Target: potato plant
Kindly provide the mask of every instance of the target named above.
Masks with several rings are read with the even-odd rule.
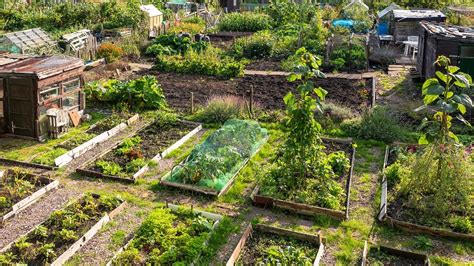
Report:
[[[23,199],[31,195],[37,190],[44,185],[39,178],[39,176],[33,175],[26,171],[16,168],[6,172],[2,178],[0,178],[0,215],[3,215],[7,213],[11,210],[11,207]]]
[[[213,230],[214,221],[203,216],[195,213],[190,209],[181,208],[176,211],[173,211],[167,208],[160,208],[155,210],[149,215],[138,229],[131,243],[126,250],[122,253],[113,261],[113,265],[136,265],[140,264],[159,265],[191,265],[206,248],[205,244]]]
[[[47,220],[28,234],[14,242],[11,248],[4,253],[0,255],[0,264],[26,264],[30,265],[35,264],[48,264],[52,262],[65,251],[97,222],[106,212],[110,212],[120,205],[121,201],[117,198],[104,196],[95,196],[87,193],[85,196],[69,205],[65,208],[60,210],[54,211]]]

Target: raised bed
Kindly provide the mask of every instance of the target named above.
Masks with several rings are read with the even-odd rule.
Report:
[[[3,248],[0,251],[5,257],[10,259],[12,264],[19,263],[31,265],[40,265],[45,264],[58,265],[62,265],[70,258],[96,234],[101,228],[118,214],[126,205],[126,203],[116,198],[109,198],[94,194],[88,194],[78,200],[68,205],[64,209],[56,211],[45,221]]]
[[[221,196],[229,190],[239,172],[258,151],[267,140],[267,135],[266,130],[260,128],[257,123],[253,124],[247,121],[237,120],[228,120],[222,128],[215,132],[205,140],[203,144],[197,146],[185,160],[172,168],[172,170],[162,177],[160,183],[165,186],[189,191],[217,197]],[[209,177],[213,174],[206,171],[208,168],[199,169],[199,160],[205,161],[207,157],[198,157],[203,154],[208,155],[214,162],[208,163],[214,166],[222,167],[223,172],[214,177]],[[247,157],[232,158],[234,161],[225,163],[230,158],[224,158],[225,154],[220,154],[220,149],[225,150],[230,149],[234,151],[242,151],[242,157],[248,147],[251,152]],[[178,181],[176,177],[183,173],[190,175],[196,175],[197,171],[201,176],[197,182],[188,184]],[[239,133],[239,129],[233,128],[236,124],[242,130],[254,127],[244,134],[254,135],[248,138],[255,140],[255,143],[246,142],[247,138],[241,135],[239,136],[233,135],[228,137],[227,132]],[[225,183],[218,188],[215,181],[220,179],[224,177],[221,181]],[[191,170],[191,164],[198,165],[195,170]],[[211,183],[215,187],[210,187],[205,180]],[[238,147],[239,143],[246,143],[242,147]],[[211,148],[206,150],[206,146]]]
[[[260,252],[259,247],[266,242],[264,238],[276,238],[277,240],[271,242],[273,247],[278,240],[279,239],[287,239],[293,242],[292,244],[300,245],[313,253],[315,257],[309,257],[312,261],[312,265],[318,265],[324,254],[324,246],[321,235],[312,235],[262,224],[257,224],[255,225],[249,224],[226,264],[227,266],[240,265],[255,265],[257,261],[255,260],[263,257],[265,255]],[[287,250],[289,242],[285,242],[283,246],[280,247]],[[280,262],[283,266],[286,262]],[[274,265],[274,262],[269,264]]]
[[[7,208],[0,208],[0,215],[2,215],[0,219],[0,224],[4,223],[8,219],[16,215],[37,201],[49,191],[55,189],[59,186],[59,181],[42,176],[32,174],[25,172],[8,169],[7,171],[0,170],[0,198],[2,197],[9,201],[11,206]],[[32,186],[28,190],[28,192],[24,195],[12,198],[10,194],[6,191],[8,186],[12,184],[17,177],[23,181],[17,184],[24,184],[24,186]],[[18,190],[23,190],[26,188],[15,189]]]
[[[95,147],[99,144],[109,139],[117,134],[122,131],[129,126],[135,123],[139,120],[139,116],[140,115],[136,114],[125,121],[112,128],[108,130],[97,135],[91,139],[85,142],[74,148],[62,155],[58,157],[54,160],[56,166],[61,167],[66,165],[74,159],[82,155]],[[95,130],[93,126],[90,131],[89,129],[87,132]]]
[[[222,218],[221,215],[198,210],[192,208],[188,209],[178,205],[170,204],[166,204],[166,208],[170,209],[170,213],[176,215],[174,221],[166,221],[172,223],[171,228],[180,226],[181,230],[185,230],[192,227],[193,223],[192,219],[198,219],[202,217],[212,222],[212,228],[206,232],[197,233],[196,235],[190,235],[190,237],[199,238],[205,233],[209,234],[202,243],[204,247],[208,244],[209,237],[215,230]],[[120,261],[121,258],[126,251],[131,248],[140,248],[136,242],[141,229],[139,229],[136,234],[131,236],[127,244],[118,250],[113,257],[107,264],[107,266],[116,265],[124,265]],[[160,218],[169,214],[165,209],[159,209],[152,213],[149,217],[142,225],[142,227],[148,228],[148,226],[152,226],[154,215]],[[146,257],[152,250],[153,244],[143,243],[147,250],[139,250],[140,253]],[[184,258],[192,261],[191,265],[195,264],[200,259],[200,254],[197,254],[197,256],[193,258]],[[171,244],[179,249],[181,243],[177,243],[177,237],[172,240],[176,242]],[[161,245],[161,243],[155,243],[158,249],[163,249],[165,245]],[[159,263],[145,263],[144,261],[136,262],[138,264],[161,264]],[[176,261],[172,262],[168,261],[163,265],[170,265]],[[160,250],[160,254],[166,253],[168,250]],[[188,217],[189,212],[193,213],[193,217]],[[184,232],[174,232],[176,235]],[[180,255],[176,259],[183,259]],[[132,263],[127,260],[127,264]],[[164,232],[157,231],[157,233],[162,233]],[[167,230],[162,228],[159,230]],[[185,232],[189,234],[193,232]],[[166,243],[166,245],[170,245],[170,243]],[[163,227],[163,224],[159,225]]]
[[[380,207],[378,215],[378,220],[392,227],[396,227],[407,232],[428,234],[433,236],[440,237],[446,237],[454,239],[468,240],[473,241],[474,239],[474,234],[469,234],[456,232],[445,229],[431,227],[409,222],[400,220],[395,218],[391,217],[388,211],[388,194],[389,192],[388,181],[384,173],[383,175],[381,185],[381,200]],[[393,163],[394,159],[390,157],[390,148],[388,145],[386,148],[383,167],[384,171],[389,165],[389,163]]]
[[[125,140],[114,145],[109,149],[98,155],[95,160],[84,168],[80,168],[76,169],[76,173],[87,176],[100,178],[104,178],[129,182],[134,182],[149,169],[151,163],[157,163],[168,154],[179,147],[202,129],[202,125],[197,123],[185,121],[174,121],[172,122],[166,122],[163,126],[159,123],[153,123],[140,131],[135,135],[140,137],[142,141],[135,149],[142,154],[142,158],[145,160],[145,164],[139,167],[134,173],[108,174],[101,172],[97,166],[97,162],[102,160],[116,163],[123,167],[126,164],[128,159],[123,155],[119,156],[116,154],[118,149],[124,145]]]
[[[412,252],[393,248],[381,245],[377,246],[369,246],[366,240],[365,242],[361,262],[361,266],[374,265],[394,265],[431,266],[430,261],[427,255]]]
[[[266,208],[274,207],[292,212],[293,213],[301,214],[310,216],[315,215],[321,215],[319,214],[330,216],[339,220],[349,219],[350,195],[353,171],[355,162],[355,155],[356,151],[352,144],[352,139],[345,140],[341,139],[323,138],[323,142],[328,143],[332,142],[347,145],[351,145],[350,163],[351,165],[346,181],[345,187],[346,191],[345,205],[345,210],[343,211],[320,207],[312,205],[284,200],[259,194],[260,187],[257,185],[251,194],[251,199],[254,205]]]

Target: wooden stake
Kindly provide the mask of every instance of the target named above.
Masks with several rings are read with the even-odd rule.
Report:
[[[254,94],[254,88],[252,85],[250,88],[250,104],[249,109],[250,107],[250,113],[252,119],[254,116],[253,111],[255,110],[253,110]]]
[[[191,113],[193,114],[195,110],[194,101],[194,94],[195,93],[191,92]]]

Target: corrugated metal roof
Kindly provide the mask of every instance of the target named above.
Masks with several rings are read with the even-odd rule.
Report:
[[[140,8],[143,11],[147,13],[149,17],[152,17],[159,16],[163,15],[163,13],[157,9],[154,5],[150,4],[151,5],[141,5]]]
[[[40,57],[31,57],[11,63],[4,65],[0,65],[0,74],[8,74],[15,73],[20,74],[35,75],[39,80],[53,76],[71,70],[83,67],[83,61],[77,58],[66,56],[42,56]]]
[[[38,28],[30,29],[27,30],[14,32],[5,34],[4,38],[8,40],[12,43],[20,48],[24,51],[29,49],[33,49],[39,47],[47,46],[51,45],[55,45],[55,43],[42,29]]]
[[[28,58],[28,56],[18,54],[4,53],[0,53],[0,66],[2,66],[15,62]]]
[[[440,23],[436,23],[424,21],[420,23],[424,29],[425,28],[428,31],[434,34],[437,34],[441,36],[451,38],[474,39],[474,27],[469,27],[449,25],[444,24]]]
[[[394,18],[397,19],[404,19],[408,18],[413,19],[436,18],[438,17],[443,18],[447,17],[440,11],[438,10],[393,10]]]

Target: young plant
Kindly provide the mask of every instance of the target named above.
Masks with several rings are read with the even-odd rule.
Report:
[[[421,127],[427,130],[419,139],[419,144],[427,144],[433,141],[441,143],[445,143],[452,139],[458,143],[458,137],[450,130],[454,114],[458,120],[471,127],[470,123],[462,115],[466,113],[467,108],[473,108],[472,100],[469,95],[465,93],[465,90],[470,88],[472,84],[472,80],[471,76],[465,73],[461,72],[459,67],[450,65],[450,59],[444,56],[440,56],[435,63],[443,70],[441,71],[436,71],[436,77],[426,80],[423,85],[422,90],[424,105],[416,110],[420,110],[429,106],[436,111],[433,117],[433,121],[429,122],[426,118]]]

